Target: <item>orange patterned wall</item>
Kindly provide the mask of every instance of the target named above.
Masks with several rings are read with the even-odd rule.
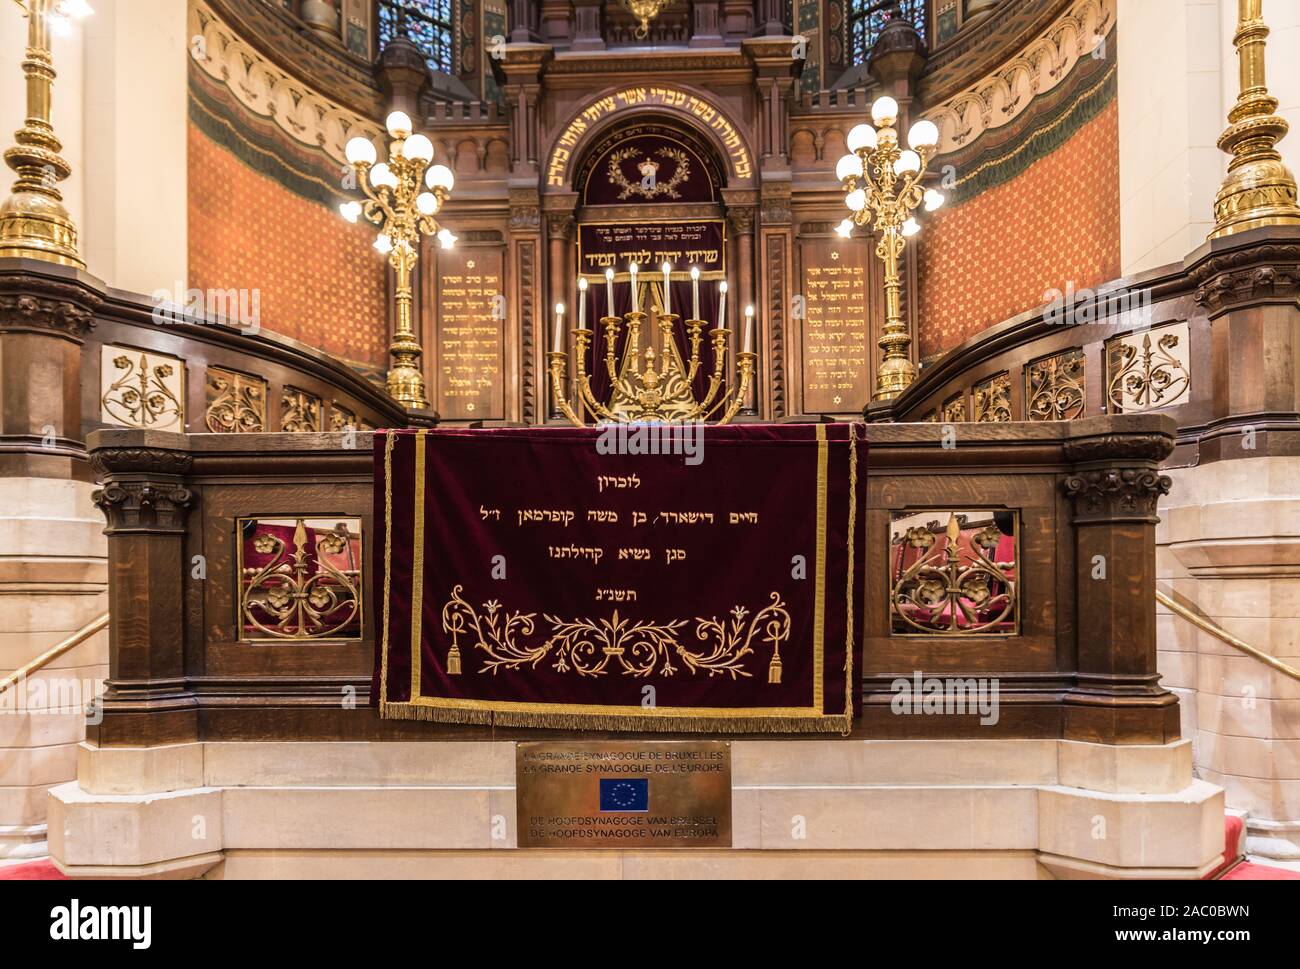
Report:
[[[384,366],[386,356],[386,284],[383,258],[372,249],[373,234],[363,226],[347,225],[335,211],[291,192],[277,181],[250,168],[228,150],[212,141],[192,121],[189,127],[188,265],[192,289],[260,289],[261,328],[295,339],[365,369]]]
[[[950,349],[991,326],[1044,303],[1047,290],[1090,287],[1120,276],[1120,238],[1117,98],[1076,131],[1068,141],[1012,179],[939,213],[922,234],[917,268],[920,294],[918,336],[920,355],[924,361]]]

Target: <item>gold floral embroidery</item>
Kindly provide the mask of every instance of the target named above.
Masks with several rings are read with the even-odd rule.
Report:
[[[609,183],[622,190],[618,198],[623,201],[635,195],[652,200],[661,195],[674,199],[681,198],[677,188],[691,176],[690,158],[684,150],[667,147],[658,149],[656,155],[677,162],[672,177],[664,181],[656,181],[656,175],[661,165],[646,155],[636,166],[643,179],[640,183],[631,183],[622,172],[623,163],[641,153],[638,148],[628,148],[613,153],[609,158],[608,171]]]
[[[698,651],[690,649],[678,639],[689,620],[680,619],[664,622],[632,621],[615,611],[610,617],[565,619],[547,614],[543,616],[551,632],[542,642],[528,643],[536,631],[535,614],[506,611],[496,599],[484,602],[481,613],[462,598],[463,585],[456,585],[442,611],[442,627],[452,638],[447,667],[449,673],[460,672],[460,637],[469,636],[472,646],[487,654],[480,672],[533,667],[550,657],[555,671],[595,677],[618,671],[630,676],[673,675],[679,668],[673,664],[674,654],[686,670],[736,678],[753,676],[745,667],[757,644],[770,644],[769,683],[780,683],[780,644],[789,639],[791,619],[779,594],[772,591],[769,603],[751,615],[748,609],[737,604],[726,619],[695,617],[695,638],[706,645]]]

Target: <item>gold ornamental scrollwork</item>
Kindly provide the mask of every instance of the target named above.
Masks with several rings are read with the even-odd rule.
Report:
[[[1011,386],[1009,373],[1003,372],[973,387],[974,418],[975,422],[1008,422],[1012,421],[1010,394]]]
[[[1185,362],[1174,353],[1181,346],[1182,334],[1177,331],[1157,335],[1154,346],[1151,333],[1143,333],[1141,347],[1121,339],[1107,345],[1108,397],[1116,413],[1139,411],[1170,405],[1178,401],[1189,388],[1191,377]]]
[[[682,618],[663,622],[631,620],[614,611],[609,617],[567,619],[547,614],[542,615],[550,630],[544,641],[528,643],[536,632],[535,613],[508,612],[496,599],[483,603],[481,612],[462,597],[463,586],[456,585],[442,609],[442,628],[452,639],[446,666],[448,674],[460,674],[463,660],[462,641],[486,654],[479,673],[535,667],[548,657],[555,672],[596,678],[614,672],[635,677],[675,674],[674,655],[688,672],[735,678],[754,676],[746,663],[758,647],[769,646],[768,683],[781,683],[780,645],[789,639],[791,619],[780,594],[771,592],[768,604],[754,612],[737,604],[726,617],[695,617],[695,638],[705,645],[691,650],[680,638],[690,621]]]
[[[360,639],[361,598],[359,553],[353,554],[353,540],[360,542],[360,521],[355,519],[338,523],[328,530],[308,526],[307,518],[293,521],[292,553],[285,539],[263,528],[270,523],[256,520],[250,546],[257,554],[269,557],[264,565],[244,567],[245,537],[240,534],[240,604],[241,639],[309,640],[331,638]],[[342,569],[330,560],[345,559],[350,565]]]
[[[265,431],[266,402],[267,386],[263,379],[209,366],[206,376],[208,395],[208,404],[205,416],[205,424],[208,430],[214,433],[249,433]]]
[[[183,363],[153,359],[144,353],[139,353],[138,360],[134,354],[123,353],[112,359],[113,368],[120,373],[103,394],[101,398],[101,410],[116,421],[129,427],[162,429],[183,423],[183,404],[169,385],[171,379]]]
[[[971,533],[968,547],[962,546],[963,527],[956,513],[951,514],[945,530],[946,542],[938,549],[938,539],[930,526],[910,527],[895,543],[919,552],[917,559],[897,576],[891,589],[890,604],[896,632],[949,636],[1014,632],[1017,624],[1017,590],[1015,554],[1010,561],[997,561],[997,551],[1005,534],[993,524]]]
[[[321,399],[315,396],[291,387],[286,387],[282,395],[281,404],[281,431],[291,433],[307,433],[320,431]]]
[[[1026,370],[1026,415],[1032,421],[1072,420],[1083,417],[1086,407],[1085,380],[1085,359],[1082,349],[1072,350],[1033,362]]]

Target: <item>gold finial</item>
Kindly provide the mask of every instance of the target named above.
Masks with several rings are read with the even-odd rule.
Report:
[[[60,155],[62,147],[51,125],[52,88],[55,75],[50,47],[51,25],[67,26],[71,20],[92,12],[84,0],[28,0],[19,3],[28,17],[28,41],[22,66],[26,79],[26,116],[24,125],[15,135],[16,144],[4,152],[5,163],[18,174],[10,196],[0,206],[0,257],[28,257],[84,269],[85,265],[78,253],[77,230],[64,204],[57,184],[71,175],[71,167]]]
[[[1239,0],[1239,20],[1234,42],[1238,54],[1240,74],[1240,94],[1228,117],[1230,124],[1218,141],[1219,148],[1233,156],[1227,175],[1215,201],[1216,227],[1208,238],[1218,239],[1263,226],[1300,225],[1300,207],[1297,203],[1297,183],[1275,146],[1289,131],[1288,122],[1275,114],[1279,101],[1269,94],[1266,81],[1266,40],[1270,32],[1262,17],[1262,0]]]

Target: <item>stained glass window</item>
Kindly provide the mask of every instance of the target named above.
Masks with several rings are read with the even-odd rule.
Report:
[[[889,11],[894,5],[893,0],[850,0],[850,44],[855,64],[865,63],[869,58],[871,50],[889,19]],[[927,0],[902,0],[897,4],[903,15],[912,22],[923,40],[927,37]]]
[[[452,32],[453,0],[378,0],[379,38],[381,48],[402,33],[425,52],[430,67],[449,74],[453,74],[453,37]]]

